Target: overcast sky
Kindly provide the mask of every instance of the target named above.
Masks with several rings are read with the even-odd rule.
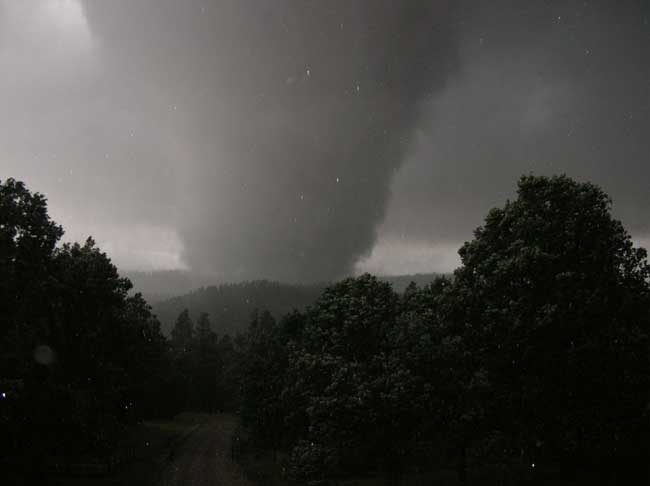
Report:
[[[645,244],[650,231],[650,1],[401,1],[367,0],[0,0],[0,179],[14,176],[48,197],[52,217],[66,228],[66,240],[80,240],[92,234],[122,269],[190,268],[222,280],[273,278],[284,280],[323,280],[365,270],[387,274],[451,270],[458,262],[456,251],[492,206],[504,204],[522,173],[563,173],[600,184],[614,199],[614,210],[638,241]]]

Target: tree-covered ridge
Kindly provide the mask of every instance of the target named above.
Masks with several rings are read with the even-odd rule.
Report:
[[[182,298],[188,294],[225,284],[254,284],[261,281],[227,282],[215,282],[215,278],[188,270],[176,269],[175,270],[131,271],[121,273],[132,282],[135,291],[140,292],[154,307],[157,303],[178,297]],[[430,273],[418,273],[416,274],[394,275],[383,275],[378,277],[382,280],[389,282],[397,292],[402,292],[412,281],[421,286],[431,283],[440,274]],[[314,284],[290,284],[271,281],[270,283],[286,284],[293,287],[304,286],[310,287],[314,286],[323,289],[328,283]],[[244,292],[246,285],[242,285],[242,292]]]
[[[205,313],[209,314],[215,330],[220,334],[234,335],[245,331],[255,309],[264,309],[276,316],[281,316],[295,309],[304,309],[315,301],[324,288],[322,284],[303,285],[282,283],[265,280],[227,284],[200,288],[188,294],[176,297],[154,304],[154,310],[163,325],[163,331],[166,335],[170,332],[178,314],[187,308],[193,317]]]
[[[164,334],[169,335],[179,313],[186,308],[194,316],[204,313],[209,314],[215,331],[232,335],[245,332],[249,324],[251,314],[257,309],[266,309],[275,319],[293,310],[304,311],[308,306],[314,304],[328,284],[324,283],[304,284],[290,284],[266,280],[258,280],[201,287],[193,291],[167,299],[155,301],[152,306],[159,320]],[[435,280],[438,274],[417,274],[415,275],[389,276],[378,277],[383,281],[390,283],[396,291],[401,292],[413,281],[423,286]],[[160,272],[161,278],[172,275],[174,282],[182,278],[182,272]],[[150,288],[137,272],[135,276],[143,284],[143,288]],[[191,281],[190,275],[186,275],[186,283]],[[150,274],[152,278],[157,274]]]

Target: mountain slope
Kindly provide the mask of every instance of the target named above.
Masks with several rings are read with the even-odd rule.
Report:
[[[196,320],[201,312],[209,313],[213,329],[220,334],[234,334],[244,331],[248,326],[254,309],[267,310],[277,318],[295,309],[303,310],[318,298],[327,285],[326,283],[310,284],[288,284],[264,280],[203,287],[182,295],[162,300],[151,299],[153,308],[161,323],[163,332],[169,334],[177,317],[185,308],[189,309],[191,317]],[[438,274],[419,274],[401,276],[379,277],[390,283],[397,292],[402,292],[411,281],[415,281],[419,286],[425,285],[433,280]],[[182,281],[178,275],[171,275],[174,281],[187,284],[190,280]],[[136,282],[136,290],[143,291],[147,297],[146,289],[139,288]],[[163,289],[162,283],[156,288]],[[163,273],[163,278],[171,276]],[[153,275],[151,279],[155,282]]]
[[[325,284],[303,285],[292,285],[262,280],[256,281],[205,287],[183,295],[154,303],[153,308],[161,323],[163,332],[169,334],[178,315],[186,307],[194,320],[204,311],[210,315],[213,330],[220,334],[235,334],[246,329],[254,309],[267,310],[277,317],[281,316],[295,309],[301,310],[316,300],[324,288]]]

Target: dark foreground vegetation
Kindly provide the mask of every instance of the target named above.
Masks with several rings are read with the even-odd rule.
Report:
[[[116,269],[90,238],[83,244],[58,244],[64,230],[49,219],[44,196],[29,192],[22,183],[10,179],[0,184],[0,438],[0,456],[7,467],[24,471],[35,480],[75,462],[94,462],[101,456],[108,465],[123,459],[116,451],[127,435],[127,426],[147,417],[159,417],[174,414],[174,378],[172,352],[147,304],[140,295],[129,296],[130,282],[120,277]]]
[[[208,313],[180,312],[168,340],[143,297],[129,294],[131,285],[93,243],[58,245],[64,231],[48,218],[45,199],[12,179],[0,183],[0,427],[2,467],[39,481],[81,461],[127,467],[128,438],[143,431],[142,420],[170,418],[182,410],[238,411],[243,422],[232,452],[269,457],[269,479],[297,484],[369,476],[395,484],[409,480],[454,484],[536,484],[549,480],[573,484],[647,484],[650,444],[650,273],[645,250],[636,248],[622,225],[611,217],[611,201],[599,188],[563,177],[527,177],[520,179],[517,199],[491,211],[471,241],[460,249],[462,264],[452,277],[396,293],[390,284],[368,275],[331,285],[305,310],[290,312],[277,320],[267,311],[255,312],[248,331],[235,337],[214,333]]]
[[[610,216],[610,199],[597,187],[563,178],[529,177],[520,179],[517,199],[489,212],[484,224],[460,250],[462,265],[450,279],[441,278],[421,289],[411,285],[401,296],[372,276],[349,279],[328,288],[314,305],[304,313],[292,313],[276,322],[267,313],[256,316],[248,333],[240,412],[256,443],[276,452],[289,480],[297,483],[375,473],[394,483],[411,476],[441,481],[434,473],[454,469],[459,484],[537,484],[549,480],[586,484],[648,484],[650,380],[649,365],[650,274],[645,250],[636,248],[621,224]]]

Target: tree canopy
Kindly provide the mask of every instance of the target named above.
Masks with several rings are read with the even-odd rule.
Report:
[[[409,469],[456,463],[461,483],[469,481],[468,464],[495,464],[522,480],[533,478],[541,468],[566,467],[565,472],[584,468],[630,478],[642,471],[650,436],[648,425],[650,379],[648,337],[650,329],[650,270],[644,249],[636,248],[621,223],[611,216],[611,199],[598,187],[563,177],[524,176],[519,180],[517,198],[489,211],[484,224],[459,251],[463,263],[450,279],[442,277],[423,287],[410,286],[399,296],[387,285],[368,275],[342,281],[326,289],[313,306],[283,322],[255,320],[249,331],[246,359],[250,367],[242,382],[249,392],[242,395],[243,418],[260,437],[289,436],[288,474],[297,482],[381,469],[393,480]]]
[[[32,194],[23,183],[10,179],[0,183],[0,377],[3,383],[20,383],[3,391],[3,412],[0,425],[8,438],[0,447],[37,451],[100,450],[110,447],[120,429],[116,424],[125,424],[143,416],[163,413],[161,396],[168,369],[167,347],[158,322],[140,294],[130,295],[131,282],[119,276],[117,269],[90,237],[83,245],[67,243],[57,246],[64,231],[48,217],[46,199],[38,193]]]
[[[573,454],[574,461],[613,458],[631,455],[637,447],[639,437],[634,438],[642,428],[650,383],[648,369],[648,334],[650,327],[649,268],[645,249],[634,247],[631,237],[611,214],[611,200],[600,188],[588,183],[579,183],[565,176],[547,177],[524,176],[519,182],[517,199],[490,211],[483,226],[476,230],[474,239],[460,249],[462,265],[455,274],[455,286],[464,306],[462,318],[467,325],[474,351],[485,365],[498,403],[498,417],[491,417],[504,429],[515,429],[521,437],[518,444],[532,457],[543,452],[556,455]]]

